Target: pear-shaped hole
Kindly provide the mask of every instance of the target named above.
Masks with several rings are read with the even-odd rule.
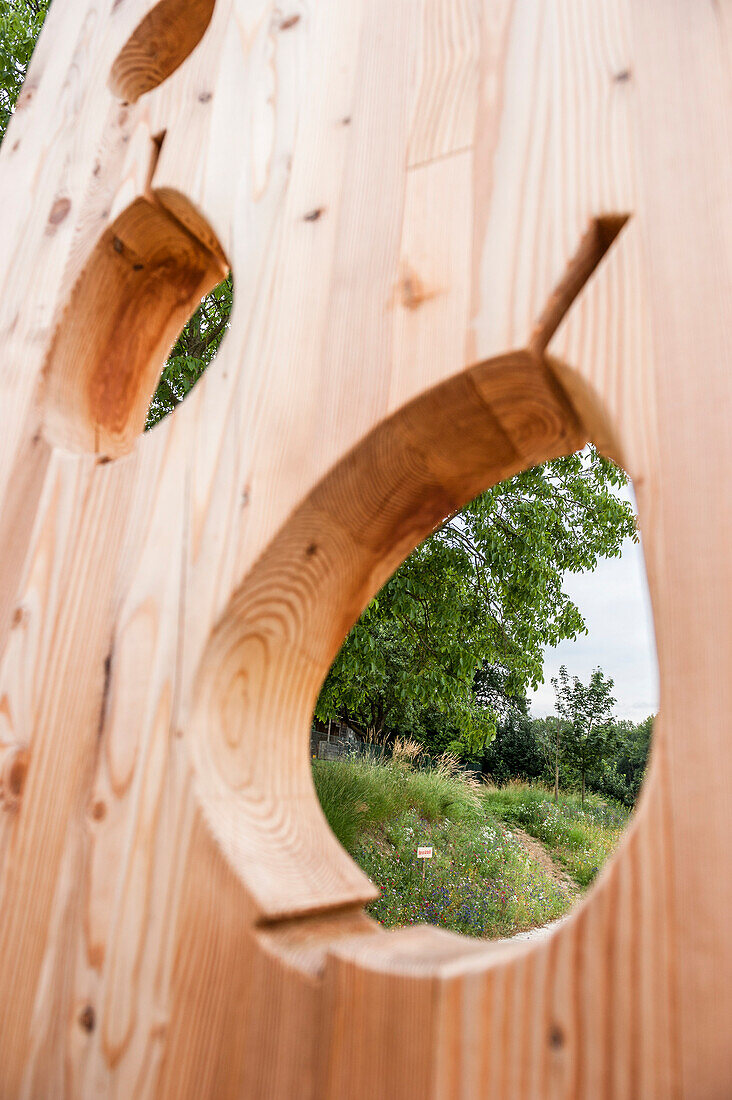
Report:
[[[153,423],[178,404],[195,379],[179,357],[166,367],[169,384],[167,398],[159,387],[162,367],[181,332],[203,298],[228,278],[229,266],[213,232],[202,217],[182,196],[165,193],[135,199],[101,235],[73,288],[52,341],[45,368],[44,429],[51,444],[73,451],[94,453],[113,459],[130,451],[150,416]],[[202,339],[197,372],[212,358],[226,324],[225,317],[217,341]]]
[[[587,440],[571,409],[534,356],[519,353],[481,363],[423,394],[382,422],[338,463],[289,517],[232,597],[203,654],[188,734],[198,793],[212,831],[255,900],[262,918],[273,921],[371,901],[376,875],[364,875],[356,848],[365,825],[375,867],[395,856],[379,820],[380,788],[340,774],[341,761],[316,761],[315,786],[323,797],[322,777],[331,785],[325,817],[316,797],[306,745],[314,708],[319,719],[353,718],[370,678],[379,681],[379,625],[360,620],[355,630],[373,635],[374,645],[363,644],[365,674],[348,694],[347,711],[332,707],[330,716],[318,695],[347,632],[400,564],[428,535],[438,557],[458,552],[443,544],[449,533],[460,544],[460,529],[446,530],[473,498],[479,510],[470,522],[483,523],[481,500],[493,505],[499,538],[488,540],[493,585],[501,578],[519,592],[533,584],[540,594],[551,581],[540,566],[543,555],[556,553],[559,574],[571,566],[553,524],[560,491],[552,477],[568,467],[575,489],[567,521],[573,523],[574,563],[578,568],[591,568],[588,525],[607,514],[614,469],[592,451],[586,458],[573,454]],[[416,634],[424,635],[425,602],[436,587],[429,559],[391,604],[402,617],[412,607]],[[469,689],[477,667],[471,650],[480,615],[458,617],[453,671]],[[516,505],[519,514],[539,513],[534,550],[517,543],[501,492],[516,493],[510,478],[523,471],[524,486]],[[411,919],[425,919],[420,868],[416,848],[433,846],[433,873],[439,858],[449,867],[450,852],[418,834],[413,824],[405,859],[411,863],[415,903]],[[472,877],[477,858],[491,851],[491,837],[474,835],[488,823],[473,820],[473,858],[463,865]],[[440,811],[442,778],[416,770],[416,781]],[[602,481],[589,516],[585,461],[596,463]],[[422,702],[434,700],[428,667],[419,660],[414,677]],[[398,813],[409,805],[399,766],[391,775]],[[348,798],[357,828],[349,838],[336,818]],[[444,602],[462,603],[458,576],[442,586]],[[526,645],[521,614],[512,614],[513,650]],[[404,663],[420,645],[409,625],[416,645],[390,647],[393,660]],[[459,806],[479,819],[486,811],[464,796]],[[632,509],[625,509],[623,535],[635,532]],[[497,625],[494,648],[501,657],[502,630]],[[535,463],[549,460],[552,464],[540,478]],[[485,934],[467,923],[458,930]],[[277,741],[276,760],[270,751],[272,735]],[[334,833],[344,842],[348,852],[336,846]],[[414,730],[401,726],[402,741]],[[543,613],[540,599],[532,615]],[[446,758],[442,772],[455,766]]]
[[[368,606],[348,636],[320,692],[311,732],[310,751],[318,798],[334,833],[381,893],[367,911],[388,928],[426,921],[449,930],[489,939],[538,934],[541,927],[565,916],[596,878],[630,819],[645,771],[657,698],[655,652],[641,547],[633,527],[634,500],[618,469],[590,449],[501,482],[443,522],[404,562]]]
[[[201,40],[211,20],[216,0],[160,0],[138,25],[119,53],[111,68],[108,84],[112,93],[131,104],[164,81],[184,62]]]

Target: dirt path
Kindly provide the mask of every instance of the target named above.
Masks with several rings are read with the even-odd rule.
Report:
[[[579,898],[581,891],[579,886],[560,865],[556,863],[544,845],[522,829],[512,824],[510,830],[513,835],[527,851],[535,863],[558,883],[566,894],[570,907]],[[511,936],[512,941],[540,940],[548,936],[568,918],[565,916],[539,927]]]
[[[558,882],[572,902],[580,895],[580,887],[570,875],[555,861],[542,843],[519,827],[512,824],[510,828],[513,835],[529,853],[533,861],[539,865],[544,871]]]

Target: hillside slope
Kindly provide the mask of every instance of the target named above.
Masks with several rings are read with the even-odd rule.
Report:
[[[422,921],[476,937],[504,937],[535,928],[564,915],[615,844],[620,833],[619,808],[596,800],[580,815],[570,795],[554,808],[550,792],[540,787],[515,784],[501,790],[479,787],[447,760],[433,769],[413,768],[408,753],[391,760],[358,758],[313,763],[315,786],[333,831],[382,893],[368,909],[373,917],[389,928]],[[417,847],[433,847],[432,859],[417,860]]]

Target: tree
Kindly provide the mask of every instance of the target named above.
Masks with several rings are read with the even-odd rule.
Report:
[[[499,786],[512,779],[529,781],[542,779],[545,772],[545,763],[537,735],[537,722],[530,717],[527,699],[519,697],[503,716],[498,719],[495,737],[485,749],[482,760],[482,772]]]
[[[582,804],[584,808],[586,777],[588,769],[602,761],[608,750],[608,729],[615,700],[610,694],[614,683],[612,679],[607,679],[599,667],[594,670],[587,686],[577,677],[569,677],[566,666],[561,665],[558,678],[551,678],[556,694],[556,708],[563,725],[561,735],[561,754],[581,775]]]
[[[556,716],[550,716],[535,722],[535,733],[537,737],[537,742],[541,749],[546,767],[553,777],[553,796],[555,805],[558,804],[560,781],[561,744],[562,724]]]
[[[556,714],[532,719],[532,727],[538,751],[540,752],[544,765],[544,781],[553,784],[553,795],[554,803],[558,804],[560,786],[571,778],[570,769],[561,752],[562,735],[564,724]]]
[[[342,717],[378,732],[407,730],[434,750],[447,745],[467,756],[479,752],[494,733],[500,707],[496,694],[491,699],[485,669],[501,679],[503,698],[516,698],[542,679],[544,647],[585,630],[583,616],[562,589],[564,574],[593,568],[600,557],[618,555],[625,537],[637,538],[630,506],[618,497],[615,489],[626,480],[619,469],[588,447],[586,452],[555,460],[493,487],[443,523],[416,549],[367,608],[345,642],[323,686],[315,711],[319,720]]]
[[[645,772],[650,745],[654,719],[650,716],[638,724],[625,720],[614,722],[609,728],[609,749],[607,757],[589,778],[588,782],[593,788],[622,802],[629,806],[633,806],[638,796]]]

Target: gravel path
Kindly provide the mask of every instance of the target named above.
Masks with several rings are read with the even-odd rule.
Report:
[[[507,942],[536,941],[540,941],[549,937],[552,932],[563,924],[568,919],[566,916],[542,926],[524,932],[518,933],[510,938]]]

